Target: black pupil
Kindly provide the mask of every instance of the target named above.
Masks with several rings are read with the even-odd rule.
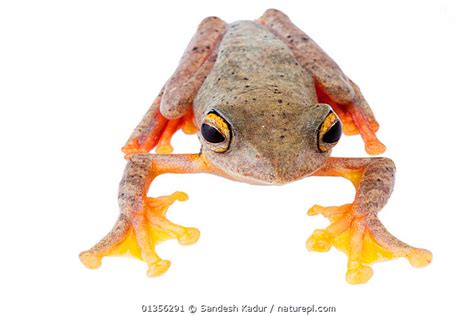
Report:
[[[341,121],[337,121],[324,135],[322,139],[325,143],[334,143],[338,141],[340,139],[342,131],[342,126],[340,122]]]
[[[224,141],[225,139],[223,135],[215,128],[205,123],[203,123],[201,127],[201,133],[205,140],[211,143],[220,143]]]

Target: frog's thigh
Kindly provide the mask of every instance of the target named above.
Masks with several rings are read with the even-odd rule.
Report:
[[[208,17],[201,22],[196,32],[187,47],[176,70],[165,86],[160,108],[162,114],[169,119],[175,119],[181,117],[190,107],[195,96],[205,79],[207,75],[211,70],[216,59],[218,47],[226,30],[227,24],[222,20],[216,17]]]
[[[291,22],[291,20],[283,13],[274,9],[268,9],[258,21],[265,26],[285,43],[293,52],[296,58],[306,69],[310,71],[317,81],[324,89],[329,96],[336,102],[342,104],[350,103],[355,98],[355,93],[350,81],[334,61],[307,35]]]

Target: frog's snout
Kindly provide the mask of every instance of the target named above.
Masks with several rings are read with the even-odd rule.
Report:
[[[291,168],[286,165],[280,164],[279,165],[275,165],[273,166],[269,169],[267,174],[271,184],[281,185],[289,183],[297,180],[303,177],[304,177],[305,174],[301,174],[298,172],[296,172]]]
[[[317,153],[309,151],[290,154],[288,154],[272,160],[272,163],[268,163],[264,173],[265,173],[265,178],[268,183],[275,185],[283,185],[303,178],[310,175],[315,171],[323,164],[327,157],[327,153]]]

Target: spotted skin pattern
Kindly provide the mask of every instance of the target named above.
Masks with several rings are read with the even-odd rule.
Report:
[[[239,21],[229,24],[216,17],[209,17],[202,21],[186,50],[175,72],[165,85],[122,149],[128,160],[119,188],[118,199],[120,211],[119,217],[111,232],[90,249],[81,253],[80,258],[84,265],[90,268],[100,267],[103,256],[129,254],[147,263],[149,276],[160,276],[169,268],[170,262],[159,257],[155,251],[155,244],[175,237],[183,246],[195,243],[199,237],[199,229],[174,224],[166,218],[166,211],[173,202],[187,200],[187,196],[183,191],[156,198],[147,195],[149,186],[156,177],[168,173],[209,173],[237,181],[260,185],[281,185],[311,176],[338,176],[351,180],[356,190],[353,203],[339,206],[326,207],[315,205],[309,209],[308,215],[322,214],[332,222],[327,228],[315,230],[305,243],[309,251],[327,251],[333,246],[348,254],[346,281],[352,284],[366,283],[373,275],[370,265],[376,262],[405,256],[414,267],[426,266],[431,260],[433,255],[427,250],[410,246],[389,233],[376,216],[388,201],[395,184],[395,163],[387,158],[337,158],[329,156],[340,135],[342,129],[346,135],[361,134],[369,154],[381,154],[386,148],[374,135],[379,126],[372,111],[359,88],[311,38],[295,26],[286,15],[277,10],[269,9],[257,21]],[[202,146],[198,154],[172,154],[171,138],[178,129],[190,134],[197,132]],[[201,134],[200,129],[219,133],[207,138]],[[156,154],[148,153],[155,148]]]

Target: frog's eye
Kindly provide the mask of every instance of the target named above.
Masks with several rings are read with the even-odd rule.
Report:
[[[226,151],[229,147],[231,138],[231,133],[229,125],[224,119],[215,112],[209,112],[205,117],[203,122],[201,126],[201,134],[203,139],[207,142],[208,146],[215,152],[221,153]]]
[[[319,129],[319,141],[318,145],[320,150],[323,152],[330,150],[339,140],[341,136],[342,132],[342,125],[336,115],[332,112],[327,115],[327,116],[321,125]]]

